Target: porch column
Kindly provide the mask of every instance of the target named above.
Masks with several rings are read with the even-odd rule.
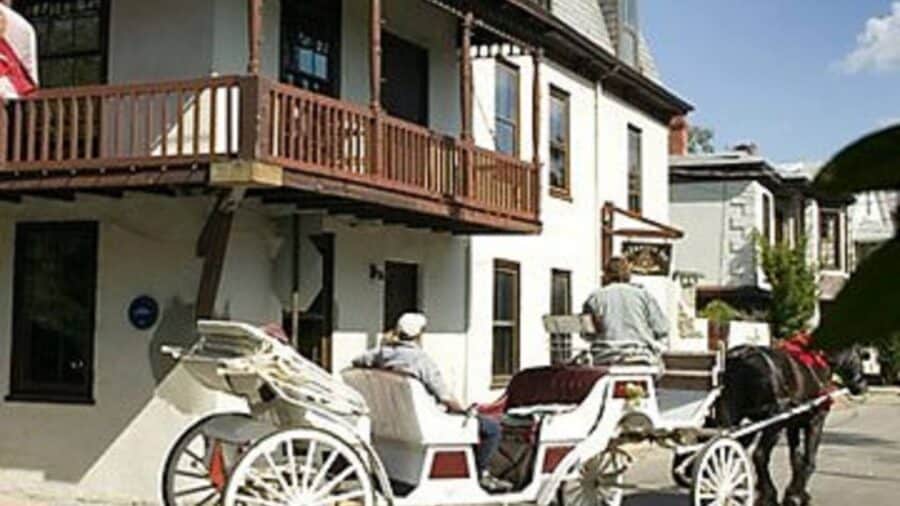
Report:
[[[602,206],[601,213],[601,257],[600,261],[601,273],[601,284],[606,286],[606,267],[613,254],[614,210],[614,206],[611,202],[607,202]]]
[[[459,63],[460,67],[460,107],[461,119],[460,138],[462,146],[460,154],[460,164],[465,183],[465,195],[470,198],[474,198],[476,194],[474,173],[472,159],[473,134],[472,130],[473,88],[472,75],[471,44],[472,32],[474,24],[474,15],[469,11],[463,18],[462,25]]]
[[[381,102],[382,64],[382,17],[381,0],[370,0],[370,52],[369,56],[370,78],[370,105],[374,118],[371,144],[372,144],[371,172],[376,175],[382,171],[382,142],[383,134]]]
[[[262,25],[262,6],[263,0],[247,0],[248,14],[248,61],[247,72],[251,75],[255,76],[259,74],[260,70],[260,53]]]
[[[541,164],[540,154],[541,142],[540,134],[542,125],[541,110],[541,84],[540,69],[543,56],[543,49],[537,48],[532,51],[533,72],[532,95],[532,125],[533,163],[538,171]]]

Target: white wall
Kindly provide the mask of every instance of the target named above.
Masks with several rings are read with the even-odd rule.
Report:
[[[686,237],[677,243],[675,256],[677,269],[697,271],[705,276],[699,282],[700,286],[718,286],[723,287],[756,286],[765,287],[762,276],[757,267],[753,231],[763,231],[762,195],[766,194],[771,197],[771,192],[755,181],[729,181],[725,182],[698,182],[673,184],[671,188],[672,212],[673,223],[686,231]],[[774,231],[774,212],[770,223]]]
[[[170,372],[171,362],[158,353],[161,343],[190,343],[193,339],[193,304],[203,263],[193,255],[196,242],[213,200],[206,198],[137,197],[130,194],[122,200],[82,197],[71,203],[28,199],[21,205],[0,204],[0,396],[9,392],[13,271],[12,267],[15,223],[25,221],[94,220],[100,223],[98,252],[99,260],[95,339],[94,390],[95,405],[85,406],[0,401],[0,424],[4,433],[0,441],[0,488],[69,497],[132,498],[155,502],[163,456],[179,432],[203,413],[235,406],[230,400],[210,394],[178,368]],[[266,323],[278,316],[279,305],[272,295],[272,259],[268,246],[274,236],[270,221],[257,210],[247,209],[237,215],[216,310],[237,319]],[[149,331],[138,331],[127,322],[127,305],[140,294],[152,295],[161,305],[161,321]]]

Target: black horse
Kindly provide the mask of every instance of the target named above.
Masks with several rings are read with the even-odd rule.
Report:
[[[811,364],[782,349],[750,346],[742,346],[728,352],[722,398],[717,412],[719,426],[732,427],[744,420],[761,421],[816,398],[830,389],[832,373],[837,373],[852,394],[857,395],[865,391],[867,387],[862,371],[862,361],[858,348],[811,356],[822,357],[820,364]],[[753,454],[753,459],[757,472],[757,505],[769,506],[778,504],[778,494],[768,469],[772,451],[781,432],[786,430],[790,451],[792,478],[784,497],[783,504],[787,506],[804,506],[809,504],[811,499],[807,489],[808,482],[815,469],[816,456],[821,440],[825,420],[830,406],[826,405],[793,418],[786,422],[774,425],[762,431]],[[746,436],[742,443],[748,448],[756,435]]]

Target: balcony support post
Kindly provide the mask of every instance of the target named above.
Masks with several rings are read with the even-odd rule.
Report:
[[[463,18],[461,28],[460,55],[459,63],[460,83],[460,98],[461,128],[460,137],[461,143],[460,164],[465,183],[465,197],[474,198],[476,194],[475,183],[475,176],[473,166],[473,137],[472,126],[473,92],[471,49],[471,41],[474,22],[474,15],[468,11]]]
[[[383,159],[382,153],[383,147],[383,129],[381,99],[382,65],[382,17],[381,0],[370,0],[370,52],[369,56],[370,84],[370,105],[373,116],[371,142],[371,149],[370,169],[373,175],[381,174]]]
[[[257,76],[260,71],[260,56],[262,23],[262,6],[263,0],[247,0],[248,14],[248,61],[247,72],[252,75]]]
[[[541,90],[541,75],[540,71],[543,57],[543,50],[540,48],[534,48],[531,53],[533,66],[532,97],[532,157],[533,169],[536,175],[532,179],[534,187],[529,188],[530,192],[529,196],[532,200],[531,204],[535,211],[539,214],[541,197],[540,187],[541,171],[541,129],[542,125],[541,108],[542,97]]]

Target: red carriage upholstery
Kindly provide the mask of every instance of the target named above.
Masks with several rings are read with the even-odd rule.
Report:
[[[608,368],[576,366],[553,366],[527,369],[514,375],[506,390],[505,410],[516,408],[552,404],[578,405],[590,394],[596,382],[608,373]]]

